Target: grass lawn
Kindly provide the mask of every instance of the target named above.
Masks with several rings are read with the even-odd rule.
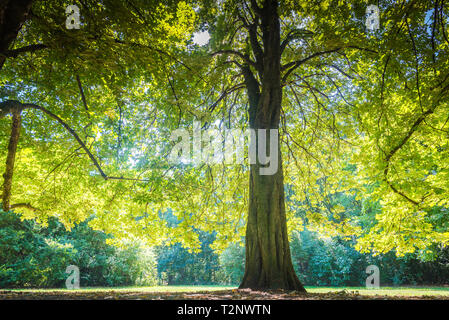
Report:
[[[250,297],[252,293],[250,294],[236,290],[237,288],[233,286],[156,286],[154,287],[94,287],[82,288],[78,290],[58,289],[0,289],[0,299],[20,298],[38,298],[63,299],[67,298],[82,299],[124,299],[128,298],[157,299],[174,299],[181,298],[208,299],[208,297],[220,297],[226,299],[238,299],[245,296]],[[310,297],[329,299],[342,295],[353,296],[380,296],[396,298],[421,297],[431,296],[438,299],[438,297],[449,299],[449,287],[382,287],[378,289],[368,289],[364,287],[306,287]],[[257,292],[253,298],[261,297]],[[270,296],[265,296],[265,299],[271,299]],[[290,296],[286,293],[285,299]],[[271,298],[276,298],[275,293]]]
[[[65,288],[57,289],[59,288],[53,289],[1,289],[0,287],[0,291],[25,292],[81,292],[79,293],[86,292],[86,293],[93,292],[106,292],[110,291],[127,292],[157,293],[158,292],[190,292],[207,291],[230,290],[237,288],[234,286],[206,285],[193,285],[189,286],[164,286],[142,287],[89,287],[77,289],[63,289]]]
[[[362,295],[376,295],[399,296],[422,296],[426,295],[437,296],[449,296],[449,287],[381,287],[378,289],[368,289],[364,287],[306,287],[306,290],[311,293],[321,293],[338,292],[344,290],[349,292],[356,291]]]

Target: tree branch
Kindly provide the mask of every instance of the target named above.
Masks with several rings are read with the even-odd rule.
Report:
[[[257,0],[250,0],[252,10],[258,15],[262,15],[262,8],[257,4]]]
[[[427,116],[433,113],[435,109],[437,104],[434,104],[432,108],[429,109],[425,112],[421,114],[418,118],[413,124],[407,133],[394,148],[391,149],[389,153],[385,156],[386,165],[384,169],[384,180],[393,191],[394,192],[400,195],[408,201],[414,204],[414,205],[418,205],[419,203],[418,201],[414,200],[409,197],[403,192],[397,189],[388,179],[388,175],[390,167],[390,160],[402,147],[410,139],[413,134],[418,128],[421,123],[425,120]]]
[[[310,60],[316,57],[324,55],[330,53],[336,52],[342,49],[342,47],[338,47],[338,48],[317,52],[305,58],[288,63],[282,66],[281,65],[281,70],[285,70],[288,69],[282,78],[283,82],[285,82],[289,75],[297,68],[301,65]]]
[[[6,51],[0,53],[0,55],[2,55],[5,57],[12,57],[14,58],[18,56],[19,54],[27,52],[33,52],[44,49],[48,48],[48,46],[44,44],[34,44],[26,46],[20,48],[9,50],[4,50]]]
[[[256,65],[256,62],[255,62],[246,54],[233,50],[220,50],[210,54],[212,57],[216,55],[227,54],[231,55],[235,55],[243,59],[246,63],[251,65],[254,66]]]
[[[316,52],[305,58],[298,60],[290,62],[281,66],[281,71],[288,69],[282,78],[283,82],[285,82],[290,74],[297,68],[306,62],[316,57],[331,53],[337,52],[343,49],[355,49],[372,53],[378,53],[377,51],[367,48],[360,47],[356,46],[346,46],[342,47],[338,47],[336,48],[323,51]]]
[[[43,112],[61,124],[75,139],[88,155],[91,160],[95,166],[98,170],[102,177],[106,180],[108,179],[108,176],[105,174],[96,158],[95,157],[90,151],[75,131],[65,122],[58,116],[47,109],[41,106],[34,104],[22,104],[23,108],[26,109],[28,108],[33,109],[39,110]]]
[[[85,109],[88,113],[88,114],[90,118],[89,112],[87,111],[89,111],[87,103],[84,92],[82,86],[81,81],[79,75],[76,75],[76,78],[78,85],[82,100]]]
[[[10,206],[10,210],[17,208],[26,208],[33,211],[40,211],[40,210],[34,207],[29,203],[17,203],[15,204],[14,204]]]
[[[34,109],[39,110],[43,112],[61,124],[75,139],[81,147],[87,154],[90,159],[102,177],[106,180],[128,180],[146,182],[150,180],[144,179],[140,179],[121,177],[108,176],[103,170],[95,157],[86,145],[81,139],[77,133],[64,121],[58,116],[47,109],[41,106],[34,104],[27,103],[23,104],[17,101],[13,100],[7,100],[7,101],[0,103],[0,109],[7,109],[9,105],[20,105],[22,109]]]
[[[4,179],[2,189],[3,189],[2,202],[2,206],[4,211],[9,211],[10,209],[11,190],[12,186],[13,176],[14,167],[18,143],[20,135],[21,125],[21,113],[20,105],[15,104],[15,108],[11,107],[12,111],[12,120],[11,131],[6,158],[5,171],[3,175]]]
[[[249,120],[250,128],[254,128],[257,109],[260,97],[260,92],[259,83],[255,77],[249,66],[245,65],[243,69],[243,73],[248,96],[249,108],[248,107]]]
[[[284,40],[282,41],[281,46],[281,55],[285,49],[291,41],[303,36],[308,35],[310,36],[314,34],[313,32],[308,30],[302,29],[294,29],[289,32]]]
[[[209,108],[209,112],[211,112],[214,110],[221,100],[223,100],[226,96],[235,91],[241,89],[245,88],[245,84],[243,83],[239,83],[241,84],[238,84],[229,88],[225,89],[220,96]]]

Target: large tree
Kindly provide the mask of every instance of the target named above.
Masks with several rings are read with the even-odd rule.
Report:
[[[279,129],[281,125],[281,115],[283,114],[284,127],[282,137],[287,139],[291,129],[286,126],[297,126],[296,118],[290,123],[290,118],[286,115],[292,105],[292,101],[283,103],[287,87],[307,85],[306,74],[316,66],[305,70],[299,69],[314,60],[324,64],[324,58],[333,53],[355,50],[367,50],[360,46],[360,36],[355,36],[349,41],[332,30],[328,23],[318,27],[317,22],[328,17],[338,28],[340,34],[350,35],[345,29],[350,29],[353,25],[344,26],[335,21],[339,16],[348,22],[348,8],[345,6],[333,16],[327,9],[306,4],[298,5],[271,0],[253,2],[228,1],[218,8],[211,4],[205,7],[205,17],[211,11],[221,13],[216,17],[208,19],[212,34],[211,57],[219,57],[209,63],[209,72],[231,72],[231,76],[224,79],[228,85],[218,97],[218,102],[228,95],[244,89],[247,97],[240,100],[244,104],[246,99],[247,124],[242,124],[252,129]],[[256,288],[267,289],[278,288],[305,291],[293,269],[290,252],[287,225],[284,188],[284,173],[282,151],[276,155],[279,165],[278,170],[273,175],[262,175],[260,168],[264,166],[257,160],[255,164],[251,164],[249,172],[248,211],[246,230],[246,270],[240,288]],[[235,85],[228,84],[240,78],[242,82]],[[213,112],[217,104],[216,101],[208,111]],[[267,138],[265,150],[269,150],[270,142]],[[257,134],[255,145],[260,146]],[[314,86],[309,86],[310,91],[317,90]],[[280,144],[279,137],[276,143]],[[329,33],[324,35],[319,32]]]
[[[142,102],[146,95],[137,84],[149,79],[165,78],[164,72],[157,64],[162,58],[169,64],[174,62],[169,49],[181,44],[191,36],[193,10],[185,4],[174,1],[169,3],[132,1],[126,3],[114,0],[105,2],[87,1],[77,3],[80,9],[81,29],[66,29],[66,3],[62,1],[2,1],[0,27],[2,44],[0,65],[1,87],[0,115],[3,131],[8,139],[2,139],[4,169],[2,188],[2,206],[4,210],[24,210],[28,216],[37,215],[43,222],[48,215],[58,215],[70,226],[92,214],[92,208],[113,210],[114,206],[125,206],[126,191],[133,183],[149,181],[130,170],[128,161],[136,145],[133,138],[141,128],[125,124],[127,115],[131,114],[137,118],[146,116],[148,112]],[[150,13],[151,17],[142,15]]]
[[[341,234],[361,236],[359,245],[363,248],[388,251],[400,247],[404,251],[447,241],[447,229],[433,230],[432,219],[426,220],[426,212],[438,205],[444,207],[447,191],[445,143],[440,141],[445,133],[447,96],[447,11],[443,2],[387,1],[379,6],[383,13],[380,31],[370,32],[365,29],[365,1],[277,1],[273,0],[172,2],[166,3],[139,1],[81,1],[82,30],[66,30],[63,1],[45,2],[1,1],[2,67],[0,74],[2,116],[12,113],[12,123],[3,117],[0,124],[8,139],[3,139],[5,171],[3,187],[3,209],[23,207],[27,216],[59,215],[68,226],[94,212],[96,217],[90,224],[115,235],[117,240],[128,237],[143,239],[149,243],[180,242],[189,248],[199,248],[198,229],[217,233],[214,248],[219,249],[246,233],[246,269],[241,288],[304,290],[291,265],[288,232],[301,226],[292,209],[292,203],[302,205],[308,210],[305,221]],[[180,127],[190,128],[193,120],[200,121],[203,127],[218,126],[259,129],[279,129],[278,171],[272,175],[260,175],[261,163],[233,167],[183,164],[165,166],[166,155],[171,150],[170,131]],[[345,219],[344,209],[332,206],[331,194],[346,191],[363,193],[365,203],[386,199],[377,227],[360,231],[359,221]],[[202,48],[189,40],[194,29],[208,29],[212,40]],[[166,224],[167,207],[178,220],[174,227]],[[401,229],[402,213],[412,222]]]
[[[204,2],[205,26],[213,35],[209,46],[211,58],[203,75],[215,74],[211,79],[218,82],[215,98],[204,112],[215,113],[218,118],[234,114],[236,100],[241,107],[247,103],[247,123],[227,121],[257,129],[279,129],[283,147],[279,157],[279,171],[271,176],[260,176],[260,162],[251,166],[249,175],[248,212],[246,234],[246,271],[241,287],[302,289],[291,267],[286,218],[284,188],[293,186],[294,194],[309,212],[306,219],[322,231],[359,237],[358,249],[384,252],[395,250],[399,255],[419,249],[424,250],[434,243],[447,244],[447,231],[433,222],[440,213],[430,212],[436,206],[445,207],[444,155],[445,143],[439,142],[448,118],[443,116],[447,97],[447,38],[445,28],[447,21],[447,8],[439,1],[405,1],[401,3],[386,1],[379,4],[381,25],[378,31],[365,29],[367,3],[337,1],[305,2],[268,1],[228,1],[218,4]],[[345,218],[345,208],[332,207],[331,195],[342,191],[362,193],[365,203],[382,201],[383,213],[375,227],[361,230],[360,220]],[[434,141],[435,149],[428,146],[426,139]],[[213,121],[208,115],[203,117],[206,123]],[[284,167],[281,154],[288,156]],[[244,89],[245,97],[237,95]],[[400,165],[409,167],[398,171]],[[404,83],[403,91],[398,84]]]

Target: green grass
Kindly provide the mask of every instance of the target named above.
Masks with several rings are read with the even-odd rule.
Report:
[[[51,291],[66,292],[96,292],[94,291],[103,292],[109,291],[134,292],[149,292],[147,293],[156,292],[187,292],[204,291],[208,291],[227,290],[236,289],[236,287],[232,286],[207,285],[205,286],[200,285],[196,286],[192,285],[193,286],[164,286],[142,287],[89,287],[77,289],[65,289],[61,288],[51,289],[0,289],[1,290],[20,292],[47,292]]]
[[[349,292],[356,291],[362,295],[377,295],[400,296],[422,296],[426,295],[433,296],[449,296],[449,287],[382,287],[378,289],[368,289],[364,287],[306,287],[307,291],[311,293],[320,293],[337,292],[345,290]],[[86,292],[105,292],[109,291],[132,292],[152,293],[155,292],[186,292],[209,291],[226,290],[237,289],[233,286],[156,286],[154,287],[92,287],[82,288],[78,290],[56,289],[0,289],[5,291],[36,292],[75,292],[79,293]]]
[[[311,293],[317,293],[336,292],[344,290],[349,291],[347,292],[356,291],[362,295],[377,295],[400,296],[422,296],[426,295],[433,296],[449,296],[449,287],[381,287],[378,289],[368,289],[364,287],[306,287],[306,290]]]

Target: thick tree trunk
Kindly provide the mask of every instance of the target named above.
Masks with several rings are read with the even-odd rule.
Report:
[[[0,0],[0,70],[1,70],[6,58],[2,53],[9,49],[12,43],[16,38],[23,24],[26,20],[32,5],[33,0]]]
[[[252,165],[250,173],[250,199],[248,221],[246,235],[246,263],[245,274],[242,282],[239,288],[266,289],[285,289],[290,290],[305,291],[294,271],[291,259],[286,223],[286,218],[284,200],[284,194],[283,175],[281,163],[281,157],[279,152],[279,168],[277,173],[273,175],[260,175],[258,165]]]
[[[279,148],[278,156],[278,171],[272,175],[261,175],[259,170],[261,166],[258,159],[256,164],[251,165],[250,173],[249,204],[248,220],[246,234],[246,264],[244,278],[239,288],[264,289],[281,289],[305,291],[294,271],[291,259],[287,229],[285,207],[283,174],[281,153]],[[263,37],[263,71],[259,75],[261,79],[261,92],[259,93],[259,86],[248,67],[244,72],[250,105],[249,113],[250,117],[250,127],[255,129],[278,129],[279,125],[282,96],[280,63],[281,56],[280,47],[280,30],[279,17],[277,11],[277,0],[266,0],[260,12],[261,26]],[[270,151],[269,130],[267,130],[266,149]],[[279,136],[277,142],[279,146]]]
[[[19,109],[14,109],[12,112],[12,122],[11,133],[9,142],[8,147],[8,151],[6,161],[6,165],[5,172],[3,175],[4,181],[2,189],[3,190],[2,201],[2,207],[4,211],[10,211],[10,205],[11,191],[13,176],[14,166],[17,147],[20,135],[21,123],[21,114]]]

